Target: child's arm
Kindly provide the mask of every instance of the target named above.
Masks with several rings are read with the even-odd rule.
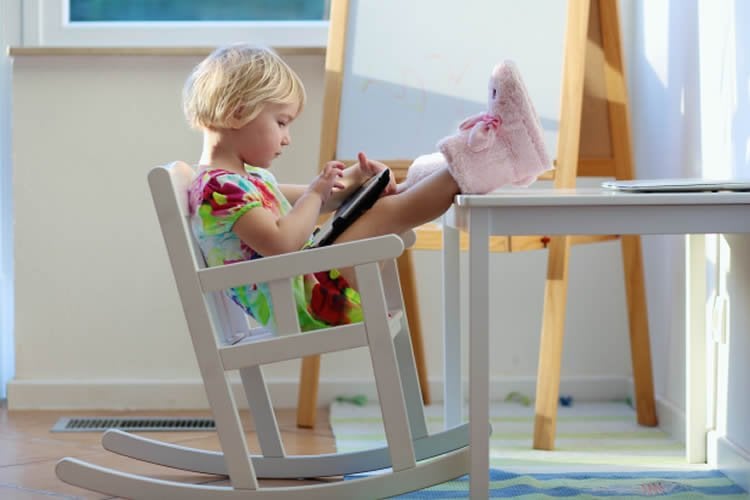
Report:
[[[334,187],[341,187],[340,179],[343,165],[338,162],[329,162],[321,173],[297,198],[291,211],[285,216],[278,218],[271,212],[260,207],[249,210],[238,219],[232,229],[243,242],[264,256],[275,255],[300,250],[308,240],[316,224],[321,208],[330,197]]]

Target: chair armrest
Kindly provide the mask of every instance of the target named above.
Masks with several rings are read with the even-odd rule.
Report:
[[[216,291],[251,283],[263,283],[336,268],[344,268],[396,258],[403,253],[404,243],[400,237],[392,234],[352,242],[336,244],[320,248],[303,250],[264,258],[256,260],[230,264],[199,270],[197,274],[204,291]]]
[[[399,235],[402,240],[403,240],[405,248],[410,248],[415,244],[416,240],[416,233],[414,230],[410,229]]]

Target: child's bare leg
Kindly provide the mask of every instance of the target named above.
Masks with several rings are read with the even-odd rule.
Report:
[[[403,191],[393,195],[381,197],[373,206],[360,217],[343,233],[336,239],[336,243],[351,241],[388,234],[399,234],[435,219],[443,214],[451,205],[455,196],[461,191],[447,168],[443,168]],[[356,288],[356,282],[352,269],[341,269],[342,273],[349,283]]]
[[[352,241],[375,236],[394,233],[398,234],[433,220],[442,215],[451,205],[455,196],[460,192],[457,184],[447,169],[444,168],[427,177],[409,189],[405,191],[378,199],[371,209],[367,211],[360,217],[337,239],[336,243]]]
[[[444,168],[449,167],[443,153],[437,152],[435,153],[418,156],[409,167],[407,175],[403,182],[398,185],[397,192],[402,192],[417,184],[422,180],[430,175],[439,171]]]

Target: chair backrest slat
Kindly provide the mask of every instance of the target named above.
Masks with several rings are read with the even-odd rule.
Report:
[[[285,279],[270,282],[268,283],[271,295],[273,305],[274,317],[277,332],[281,335],[291,334],[300,332],[300,326],[297,314],[289,314],[289,311],[296,311],[296,302],[294,299],[291,280]]]
[[[188,219],[188,188],[195,174],[192,168],[184,162],[176,162],[166,167],[157,167],[151,170],[148,176],[151,192],[177,286],[196,357],[212,409],[232,486],[239,489],[257,490],[258,484],[248,450],[243,428],[236,409],[236,403],[217,347],[226,343],[227,326],[217,305],[218,299],[203,292],[196,272],[203,263],[202,255],[193,238]],[[224,374],[223,380],[218,374]]]
[[[198,243],[191,230],[188,197],[188,189],[196,174],[195,170],[185,162],[175,162],[162,169],[168,171],[168,182],[171,193],[157,182],[157,179],[151,180],[154,199],[175,276],[188,276],[195,275],[196,270],[206,268],[206,263]],[[231,344],[247,336],[249,331],[249,325],[246,316],[239,306],[231,302],[223,291],[204,296],[211,320],[215,323],[216,329],[221,336],[217,341],[221,344]]]

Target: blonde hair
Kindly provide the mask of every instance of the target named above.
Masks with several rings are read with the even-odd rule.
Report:
[[[298,103],[298,112],[302,110],[306,97],[304,87],[297,74],[271,49],[244,44],[237,44],[216,49],[205,59],[195,67],[185,83],[183,90],[183,110],[191,127],[202,129],[235,128],[243,126],[255,118],[267,103],[287,104]]]

